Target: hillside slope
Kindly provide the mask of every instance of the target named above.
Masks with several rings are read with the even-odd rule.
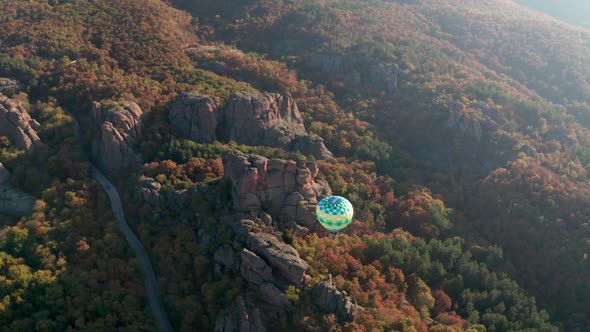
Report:
[[[173,328],[180,331],[250,329],[324,331],[392,330],[413,331],[576,331],[588,327],[589,283],[587,258],[590,235],[587,219],[590,194],[588,182],[590,89],[588,60],[590,35],[502,0],[478,1],[267,1],[119,0],[11,1],[0,3],[0,76],[16,80],[18,89],[2,92],[22,105],[39,124],[38,135],[44,146],[25,153],[8,138],[0,140],[0,161],[12,171],[12,186],[39,198],[32,215],[0,230],[0,275],[3,279],[0,318],[1,331],[154,329],[141,283],[141,272],[117,230],[104,195],[91,178],[88,159],[106,167],[121,193],[127,220],[149,253]],[[312,215],[318,199],[330,193],[347,196],[355,206],[355,221],[337,237],[328,236]],[[81,120],[83,138],[77,139],[63,108],[74,111]],[[253,132],[264,132],[264,138],[251,137]]]
[[[586,227],[588,143],[589,68],[590,34],[506,1],[433,1],[379,1],[363,4],[352,1],[270,2],[241,2],[241,6],[225,7],[220,3],[213,12],[190,6],[195,2],[185,1],[181,3],[215,29],[217,37],[246,49],[266,53],[277,59],[286,59],[300,74],[330,87],[341,105],[379,128],[380,137],[419,160],[419,169],[401,170],[399,156],[376,163],[388,174],[404,174],[412,179],[407,182],[427,184],[443,195],[456,212],[457,232],[469,238],[484,240],[503,247],[507,261],[497,267],[515,277],[549,309],[578,328],[587,324],[585,294],[589,280],[585,279],[588,231]]]

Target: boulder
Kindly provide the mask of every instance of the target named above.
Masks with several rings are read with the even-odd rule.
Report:
[[[330,275],[328,275],[322,282],[316,285],[312,293],[314,305],[324,314],[333,313],[340,323],[350,322],[354,321],[356,314],[357,306],[349,296],[344,292],[338,290]]]
[[[161,199],[160,194],[161,186],[155,179],[147,177],[142,181],[139,182],[138,186],[138,190],[142,198],[151,205],[154,206],[161,204]]]
[[[92,153],[100,168],[109,172],[115,172],[135,164],[139,160],[132,147],[141,139],[143,133],[143,125],[141,119],[143,113],[139,106],[134,102],[130,102],[111,104],[102,104],[94,102],[91,114],[98,133],[92,142]]]
[[[40,129],[40,124],[29,116],[29,115],[22,105],[21,100],[11,99],[0,95],[0,136],[5,136],[9,138],[13,145],[17,148],[28,152],[42,145],[41,141],[36,132]]]
[[[291,246],[279,240],[274,235],[263,233],[251,234],[247,240],[247,245],[248,249],[265,260],[272,268],[277,270],[286,280],[298,286],[302,283],[304,274],[308,266],[306,262],[300,258],[296,250]]]
[[[216,140],[216,131],[218,124],[217,118],[220,112],[218,100],[209,96],[205,96],[195,93],[183,92],[175,100],[169,114],[169,120],[172,126],[174,127],[181,137],[202,143],[210,143]]]

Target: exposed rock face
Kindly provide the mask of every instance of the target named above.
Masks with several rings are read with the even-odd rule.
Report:
[[[315,287],[313,294],[314,303],[322,313],[334,313],[340,323],[349,322],[354,321],[356,313],[357,306],[346,293],[337,289],[336,286],[332,280],[331,275],[328,275],[322,282]]]
[[[344,59],[341,55],[333,54],[314,54],[309,57],[309,61],[310,65],[324,72],[340,72],[344,71],[345,67],[344,63]]]
[[[368,79],[374,84],[376,83],[384,87],[386,91],[392,93],[396,91],[398,84],[398,75],[402,72],[397,64],[374,64],[369,66],[368,75]]]
[[[260,285],[268,282],[273,280],[272,273],[272,268],[261,258],[254,253],[244,248],[241,253],[241,263],[240,268],[241,274],[244,278],[246,280],[254,284]]]
[[[42,145],[41,141],[36,132],[40,127],[39,123],[31,118],[19,100],[10,99],[0,95],[0,136],[7,136],[15,147],[22,150],[29,151],[41,145]]]
[[[97,160],[99,165],[103,170],[111,172],[116,171],[134,164],[138,160],[134,152],[133,145],[143,136],[143,125],[141,121],[142,111],[136,103],[132,102],[121,104],[115,104],[103,105],[95,102],[92,109],[92,116],[98,128],[98,134],[92,143],[92,147],[93,157]]]
[[[18,81],[8,78],[0,78],[0,93],[7,94],[15,93],[20,91],[22,90],[22,86]]]
[[[481,125],[479,120],[470,116],[468,113],[461,111],[455,111],[451,113],[448,122],[448,126],[459,131],[469,137],[473,138],[477,141],[480,141],[482,133]]]
[[[217,317],[214,332],[265,332],[267,331],[262,322],[259,311],[258,309],[253,307],[250,303],[246,302],[242,296],[238,296],[230,308],[226,312],[226,313]]]
[[[184,92],[177,97],[169,113],[169,121],[176,129],[182,137],[201,143],[210,143],[216,140],[217,117],[219,116],[219,103],[216,99],[206,96]]]
[[[254,253],[263,258],[287,280],[292,283],[298,286],[302,283],[304,274],[308,266],[306,262],[300,258],[297,252],[294,248],[278,239],[273,234],[258,233],[250,236],[247,241],[248,248]]]
[[[287,150],[298,150],[307,155],[312,155],[320,160],[332,157],[332,153],[325,147],[323,139],[316,135],[308,135],[303,124],[303,120],[295,102],[290,95],[272,94],[262,94],[232,95],[224,107],[220,107],[216,99],[194,93],[182,93],[175,101],[169,115],[170,122],[183,137],[198,142],[209,143],[218,139],[232,140],[242,144],[253,145],[262,145],[283,148]]]
[[[296,104],[290,96],[277,94],[256,94],[241,96],[235,95],[231,97],[226,108],[226,114],[225,118],[230,140],[250,145],[286,146],[297,137],[306,135],[302,117],[299,112]]]
[[[145,178],[145,180],[141,181],[138,189],[141,196],[145,201],[154,206],[161,204],[161,199],[160,195],[161,185],[152,178]]]
[[[402,72],[398,65],[394,63],[373,63],[374,60],[368,57],[363,57],[352,59],[348,59],[336,54],[313,54],[306,59],[309,66],[322,72],[331,74],[336,77],[343,80],[349,84],[358,85],[362,83],[379,87],[390,93],[396,92],[398,84],[398,75]]]
[[[289,306],[290,302],[285,294],[283,293],[276,287],[273,284],[267,283],[259,286],[259,294],[262,300],[268,304],[277,308],[286,308]]]
[[[322,138],[317,135],[310,135],[306,132],[301,115],[296,104],[290,95],[268,94],[257,94],[244,96],[233,96],[228,103],[225,122],[228,129],[228,138],[237,142],[252,145],[263,145],[283,148],[287,150],[298,150],[306,155],[312,155],[318,159],[327,159],[332,157],[332,153],[327,149]]]
[[[245,155],[238,151],[228,150],[223,155],[223,160],[225,171],[225,176],[232,184],[232,195],[235,207],[238,211],[247,212],[257,216],[262,208],[276,217],[275,224],[280,229],[286,229],[293,228],[297,225],[318,231],[324,230],[317,221],[315,215],[315,207],[319,199],[332,194],[327,182],[314,180],[318,172],[317,165],[313,162],[301,161],[297,162],[278,159],[269,159],[255,155]]]
[[[518,151],[517,146],[519,141],[503,130],[500,124],[506,121],[500,110],[480,101],[467,106],[459,101],[451,101],[447,107],[450,112],[446,125],[450,130],[450,146],[462,146],[461,155],[454,155],[446,151],[446,155],[451,157],[452,161],[457,163],[452,166],[456,170],[470,169],[482,174],[501,166],[514,157]],[[513,151],[512,155],[508,153],[500,155],[498,151]]]
[[[0,213],[18,216],[22,216],[31,214],[35,203],[35,198],[27,194],[16,191],[10,184],[10,174],[0,162]]]
[[[300,136],[296,137],[294,141],[293,140],[292,150],[297,150],[301,152],[306,155],[311,155],[319,159],[327,159],[333,156],[331,152],[327,148],[324,143],[324,139],[315,134],[308,134],[310,135]]]

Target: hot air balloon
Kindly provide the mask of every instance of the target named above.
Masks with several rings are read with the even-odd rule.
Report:
[[[316,213],[318,221],[331,233],[337,233],[347,226],[351,221],[353,217],[353,206],[347,199],[340,196],[329,196],[322,199],[318,204],[316,208]]]

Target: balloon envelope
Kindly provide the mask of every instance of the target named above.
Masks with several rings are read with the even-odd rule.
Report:
[[[318,221],[331,233],[337,233],[347,226],[351,221],[353,217],[353,206],[347,199],[340,196],[329,196],[322,199],[318,204],[316,208],[316,213]]]

